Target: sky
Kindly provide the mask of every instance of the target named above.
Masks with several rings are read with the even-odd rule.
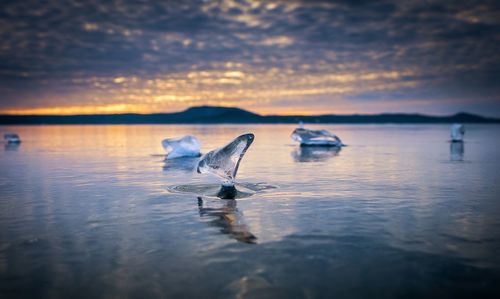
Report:
[[[192,106],[211,105],[239,107],[263,114],[370,114],[386,112],[422,113],[434,115],[452,114],[463,111],[500,118],[500,1],[445,1],[423,0],[261,1],[230,0],[156,1],[110,1],[88,0],[47,1],[31,0],[16,1],[2,0],[0,4],[0,114],[49,114],[148,113],[180,111]]]

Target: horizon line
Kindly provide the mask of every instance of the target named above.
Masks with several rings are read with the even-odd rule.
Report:
[[[236,109],[254,114],[263,117],[310,117],[333,116],[369,116],[392,115],[405,115],[437,117],[450,117],[462,114],[477,116],[487,119],[500,119],[500,118],[485,116],[480,114],[463,111],[447,114],[429,114],[421,112],[391,112],[369,113],[361,113],[339,114],[334,113],[314,114],[300,114],[301,112],[286,114],[262,114],[243,108],[236,106],[223,106],[202,105],[198,106],[191,106],[181,110],[169,112],[154,112],[148,113],[132,112],[110,113],[94,113],[60,114],[31,114],[9,113],[0,113],[0,116],[17,117],[63,117],[86,116],[99,116],[140,115],[144,116],[151,115],[171,114],[182,113],[195,108],[208,108],[231,109]]]

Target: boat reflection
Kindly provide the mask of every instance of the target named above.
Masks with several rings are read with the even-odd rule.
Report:
[[[198,197],[198,205],[200,217],[205,218],[205,217],[213,219],[208,223],[212,226],[219,227],[221,233],[226,234],[240,242],[252,244],[255,244],[257,239],[249,230],[248,226],[245,224],[242,213],[237,208],[237,200],[217,200],[217,204],[222,205],[221,207],[206,207],[202,197]]]
[[[464,142],[450,142],[450,160],[453,161],[463,161],[464,151]]]
[[[292,151],[292,155],[293,159],[297,162],[314,162],[325,161],[329,159],[334,156],[337,156],[341,150],[341,147],[333,146],[301,146]]]

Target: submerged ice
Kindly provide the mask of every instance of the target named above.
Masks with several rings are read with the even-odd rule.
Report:
[[[463,125],[461,124],[453,124],[450,128],[450,133],[451,141],[455,142],[459,142],[463,141],[463,138],[465,133],[465,129]]]
[[[166,159],[171,159],[183,157],[195,157],[200,156],[200,144],[196,137],[189,135],[179,138],[171,138],[162,140],[162,145],[166,152]]]
[[[249,134],[245,134],[238,137],[224,147],[211,151],[206,154],[200,159],[197,169],[197,173],[209,173],[221,178],[223,187],[221,193],[228,192],[228,194],[220,194],[220,197],[232,198],[236,190],[234,187],[235,179],[240,162],[247,150],[254,140],[254,135],[250,133]]]
[[[21,141],[18,135],[14,133],[7,133],[5,134],[4,135],[4,140],[5,140],[9,143],[20,143]]]
[[[312,130],[303,128],[301,123],[298,129],[297,127],[293,132],[291,136],[292,139],[300,143],[301,146],[307,146],[311,145],[322,146],[344,146],[340,138],[326,130]]]

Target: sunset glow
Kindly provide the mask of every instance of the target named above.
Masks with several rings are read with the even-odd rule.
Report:
[[[34,2],[1,4],[6,14],[0,18],[0,56],[3,62],[0,68],[0,114],[58,114],[155,113],[180,111],[192,106],[207,105],[239,107],[263,114],[299,114],[409,112],[448,114],[464,111],[500,116],[498,74],[499,24],[492,11],[500,12],[497,6],[479,1],[474,9],[458,3],[442,3],[439,10],[426,7],[416,1],[350,4],[315,1],[225,1],[209,1],[167,2],[161,5],[89,2],[85,7],[90,13],[81,15],[79,2],[41,4]]]

